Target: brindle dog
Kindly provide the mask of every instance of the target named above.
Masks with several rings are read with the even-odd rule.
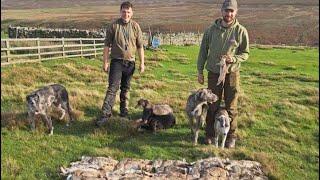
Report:
[[[69,121],[67,124],[68,127],[70,121],[74,121],[74,120],[71,115],[71,110],[69,102],[68,93],[65,87],[59,84],[54,84],[52,85],[46,86],[33,92],[26,96],[26,98],[28,106],[28,114],[31,127],[32,130],[36,129],[35,128],[35,115],[41,115],[42,119],[45,123],[47,126],[49,131],[49,135],[53,135],[53,129],[51,117],[48,115],[48,111],[52,104],[59,108],[62,113],[60,119],[63,119],[66,113],[66,111],[69,117]]]
[[[195,146],[198,142],[198,136],[200,128],[204,125],[208,109],[210,104],[217,101],[218,97],[214,94],[213,94],[211,90],[206,88],[203,88],[191,94],[188,98],[186,106],[186,112],[189,119],[190,129],[191,127],[191,132],[193,135],[193,143]]]

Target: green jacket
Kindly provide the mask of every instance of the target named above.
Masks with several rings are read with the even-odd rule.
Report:
[[[199,74],[203,74],[204,65],[208,71],[215,73],[219,73],[220,69],[219,65],[220,57],[223,55],[230,54],[232,57],[233,63],[228,65],[228,72],[234,72],[238,71],[240,67],[240,63],[247,60],[249,56],[249,40],[248,33],[245,27],[239,24],[239,23],[236,19],[230,27],[226,28],[221,25],[222,19],[220,18],[215,21],[215,23],[208,28],[204,33],[198,57],[197,68]]]
[[[132,61],[136,60],[135,59],[135,55],[137,47],[138,48],[143,48],[143,45],[142,32],[138,23],[132,20],[131,19],[128,23],[124,23],[121,18],[120,18],[115,21],[107,28],[106,35],[104,43],[106,47],[111,47],[111,55],[110,55],[112,59],[122,59]]]

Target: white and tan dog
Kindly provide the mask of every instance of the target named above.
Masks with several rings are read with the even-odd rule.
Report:
[[[223,148],[225,147],[225,143],[227,136],[228,133],[230,128],[230,122],[231,118],[230,118],[226,109],[219,109],[215,116],[214,129],[214,142],[216,147],[218,147],[218,143],[219,137],[222,137],[221,144],[221,148]]]

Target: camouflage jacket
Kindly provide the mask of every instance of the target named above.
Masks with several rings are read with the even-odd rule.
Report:
[[[249,40],[248,33],[245,27],[239,24],[239,23],[236,19],[230,27],[226,28],[221,25],[222,19],[220,18],[215,21],[215,23],[208,28],[204,33],[198,57],[197,65],[197,69],[199,74],[203,74],[204,65],[208,71],[215,73],[219,73],[220,69],[219,62],[222,55],[230,54],[232,57],[233,63],[228,65],[228,73],[238,71],[240,67],[240,63],[247,60],[249,56]]]

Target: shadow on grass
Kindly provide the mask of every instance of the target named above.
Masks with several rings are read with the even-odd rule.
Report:
[[[118,112],[113,111],[112,114],[113,114],[109,121],[102,127],[97,127],[96,122],[101,114],[101,109],[96,107],[86,106],[84,109],[84,116],[90,118],[85,120],[83,119],[79,119],[74,122],[68,127],[65,126],[65,123],[60,123],[58,122],[54,123],[55,129],[55,133],[65,135],[71,135],[78,136],[82,137],[89,134],[93,134],[97,132],[103,133],[107,132],[109,134],[117,136],[129,136],[133,135],[138,131],[132,126],[133,120],[137,119],[141,116],[139,112],[131,113],[128,118],[123,118],[119,116]]]
[[[180,159],[185,158],[188,160],[195,160],[201,158],[205,158],[210,156],[210,154],[201,150],[204,140],[203,134],[200,135],[198,147],[193,146],[191,140],[191,134],[188,125],[184,124],[178,124],[173,128],[165,130],[162,130],[156,133],[149,131],[138,132],[136,127],[132,126],[133,120],[122,118],[116,115],[111,118],[104,126],[99,128],[95,126],[94,118],[88,119],[79,119],[72,123],[67,127],[65,121],[60,121],[53,117],[54,135],[84,137],[89,136],[94,139],[98,140],[102,137],[106,137],[111,141],[106,141],[105,146],[115,151],[116,152],[121,152],[115,156],[122,157],[144,157],[150,159],[161,158]],[[31,132],[26,122],[26,113],[6,113],[1,116],[2,118],[1,123],[2,127],[17,126],[17,128]],[[47,129],[44,123],[40,119],[36,128],[36,130],[42,133],[47,133]],[[130,115],[132,119],[140,116],[140,112],[137,112]],[[93,108],[88,111],[92,112],[98,112],[98,109]],[[11,124],[3,120],[4,116],[8,120],[12,120]],[[21,125],[17,125],[16,122],[24,122]]]
[[[101,113],[101,109],[96,107],[91,106],[87,106],[84,108],[84,112],[85,116],[92,117],[99,117],[99,116]],[[130,112],[128,118],[129,119],[137,119],[141,117],[142,112]],[[119,116],[118,112],[117,112],[114,110],[112,110],[112,113],[114,117],[115,117]]]
[[[179,125],[171,129],[163,130],[159,132],[155,133],[148,131],[140,132],[130,136],[121,136],[106,144],[108,148],[116,149],[120,151],[125,152],[126,156],[137,157],[142,157],[150,159],[163,158],[177,159],[181,159],[185,158],[190,161],[195,160],[201,158],[206,158],[213,155],[211,153],[202,151],[200,147],[202,147],[204,142],[204,138],[202,134],[199,139],[199,145],[196,146],[192,145],[190,129],[184,125]]]

